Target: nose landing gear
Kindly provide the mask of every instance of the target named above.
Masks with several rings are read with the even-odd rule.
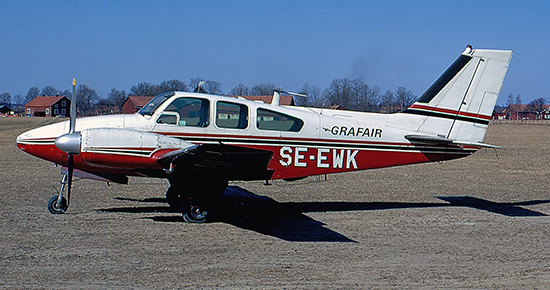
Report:
[[[67,191],[70,192],[70,190],[67,186],[71,186],[68,181],[68,175],[63,175],[63,178],[61,182],[61,189],[59,190],[59,194],[53,196],[48,200],[47,207],[50,213],[55,214],[63,214],[67,211],[68,207],[69,204],[67,199],[63,196],[63,192],[64,192],[66,187],[67,187]]]
[[[59,199],[59,195],[54,195],[56,196],[53,196],[48,200],[47,207],[50,213],[55,214],[63,214],[67,211],[68,207],[66,198],[62,196],[60,201]]]

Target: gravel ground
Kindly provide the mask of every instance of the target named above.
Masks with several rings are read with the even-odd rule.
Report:
[[[15,145],[15,137],[22,132],[56,120],[39,118],[0,118],[1,205],[0,216],[0,288],[13,289],[221,289],[363,289],[408,288],[439,289],[443,288],[540,289],[550,288],[550,198],[549,193],[550,161],[549,146],[550,126],[491,124],[486,137],[487,143],[503,146],[505,150],[482,150],[470,157],[438,164],[434,163],[367,171],[310,178],[292,183],[277,181],[266,187],[260,182],[232,182],[220,201],[212,222],[199,225],[182,223],[180,213],[170,211],[163,197],[168,184],[166,180],[131,178],[129,185],[106,184],[98,181],[80,180],[75,183],[69,212],[64,215],[51,215],[46,208],[46,200],[56,192],[54,187],[60,180],[59,168],[22,152]]]

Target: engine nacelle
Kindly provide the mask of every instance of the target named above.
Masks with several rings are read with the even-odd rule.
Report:
[[[113,128],[99,128],[97,129],[87,129],[80,132],[81,136],[80,156],[85,163],[91,166],[115,169],[149,169],[162,167],[157,162],[158,157],[168,152],[193,146],[194,144],[175,138],[154,133],[127,129]]]

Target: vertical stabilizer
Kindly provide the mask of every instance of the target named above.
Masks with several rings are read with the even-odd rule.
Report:
[[[456,60],[412,106],[407,109],[405,113],[422,115],[426,117],[418,129],[417,133],[437,136],[455,141],[470,142],[482,142],[498,96],[500,92],[508,66],[511,59],[512,51],[508,50],[474,50],[469,46]]]

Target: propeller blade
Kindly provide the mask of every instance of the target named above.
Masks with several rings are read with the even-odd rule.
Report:
[[[76,113],[77,115],[76,108],[76,91],[75,86],[76,88],[76,82],[74,78],[73,79],[73,86],[71,99],[70,116],[70,125],[69,134],[73,133],[75,132],[76,120]]]

